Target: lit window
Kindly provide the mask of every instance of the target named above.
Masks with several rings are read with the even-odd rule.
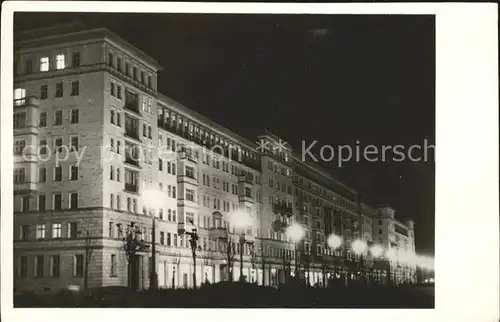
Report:
[[[60,223],[53,223],[52,226],[52,238],[61,238],[62,224]]]
[[[49,58],[47,57],[43,57],[41,58],[40,59],[40,71],[43,72],[49,71]]]
[[[23,105],[25,104],[26,93],[26,89],[22,88],[18,88],[14,90],[14,102],[16,106]]]
[[[62,54],[60,54],[56,56],[56,66],[57,70],[60,70],[65,68],[65,56]]]
[[[36,238],[39,239],[44,239],[45,237],[45,224],[37,224],[36,234]]]

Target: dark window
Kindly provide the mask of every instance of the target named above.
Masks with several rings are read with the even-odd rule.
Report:
[[[80,53],[78,52],[76,52],[72,54],[72,63],[73,67],[79,67],[81,62],[80,61]]]
[[[116,258],[116,254],[111,254],[111,276],[117,276],[117,267]]]
[[[56,83],[56,92],[55,96],[58,97],[63,97],[63,82],[58,82],[60,83]]]
[[[162,159],[159,159],[159,171],[163,171],[163,164]]]
[[[13,126],[15,129],[18,128],[22,128],[26,127],[26,112],[20,112],[18,113],[14,113],[13,122]]]
[[[122,70],[122,60],[119,56],[117,59],[117,70],[121,72]]]
[[[72,109],[71,112],[71,124],[75,124],[79,122],[79,110],[77,109]]]
[[[77,277],[83,277],[83,271],[84,259],[83,255],[76,255],[74,256],[73,265],[73,275]]]
[[[42,211],[46,210],[46,196],[44,195],[39,195],[38,198],[38,210],[41,211]]]
[[[137,75],[138,77],[137,72],[137,67],[133,67],[133,79],[136,80],[137,80]]]
[[[115,83],[111,82],[110,83],[110,95],[114,96],[116,95],[115,92]]]
[[[43,277],[44,271],[44,256],[42,255],[37,255],[39,256],[35,256],[35,277]]]
[[[25,212],[29,211],[30,209],[30,198],[28,197],[22,197],[22,211]]]
[[[135,118],[132,118],[127,115],[126,114],[125,125],[125,135],[131,137],[138,139],[139,137],[139,120]]]
[[[42,183],[46,182],[46,175],[47,173],[46,168],[40,168],[39,171],[39,182]]]
[[[163,245],[164,245],[165,241],[164,238],[165,240],[165,234],[164,232],[160,232],[160,244]]]
[[[57,153],[61,153],[62,151],[62,138],[57,138],[55,141],[55,145],[54,143],[55,148],[55,152]]]
[[[117,126],[121,126],[121,113],[117,111],[116,114],[116,124]]]
[[[117,85],[117,89],[116,93],[117,95],[115,96],[119,99],[122,99],[122,87],[119,85]]]
[[[149,75],[148,74],[147,81],[147,86],[151,88],[152,88],[152,77]]]
[[[73,81],[72,84],[71,92],[71,96],[78,96],[79,94],[79,81]]]
[[[75,137],[71,137],[70,142],[70,150],[71,152],[78,151],[79,147],[79,141],[77,136],[73,136]]]
[[[14,155],[22,155],[23,152],[26,146],[26,141],[24,140],[16,140],[14,143]]]
[[[68,224],[68,238],[73,239],[77,238],[78,231],[77,228],[77,224],[76,222],[72,222]]]
[[[26,74],[32,73],[33,71],[33,61],[31,60],[26,60],[25,63],[26,63],[25,66],[25,70]]]
[[[60,256],[58,255],[52,255],[51,258],[51,268],[50,275],[53,277],[59,277],[60,275]]]
[[[70,179],[73,180],[77,180],[78,178],[78,168],[79,170],[78,166],[71,166],[71,172]]]
[[[138,112],[139,110],[139,103],[138,94],[130,92],[126,90],[125,91],[125,108],[128,109]]]
[[[39,126],[42,127],[46,127],[47,125],[47,113],[45,112],[41,112],[39,118],[40,118],[39,121]]]
[[[61,181],[62,181],[62,167],[60,166],[54,168],[54,181],[58,182]]]
[[[26,278],[27,276],[28,267],[27,262],[27,257],[25,256],[21,256],[19,262],[19,272],[18,276],[22,278]]]
[[[55,112],[54,125],[60,125],[62,124],[63,114],[62,110],[59,110]]]
[[[78,193],[71,193],[70,196],[70,208],[73,209],[77,209],[78,207]]]
[[[20,240],[28,240],[29,238],[29,225],[21,225],[20,228],[20,237],[19,235]]]
[[[62,208],[62,199],[61,194],[55,194],[54,197],[54,210],[61,210]]]
[[[132,171],[126,169],[125,172],[125,190],[133,192],[137,192],[138,190],[139,175],[138,172]]]
[[[109,66],[114,67],[114,57],[112,53],[108,53],[108,61],[107,61]]]
[[[130,76],[130,67],[129,62],[125,62],[125,74],[128,76]]]
[[[43,100],[47,99],[48,95],[48,85],[41,85],[40,94],[40,99]]]

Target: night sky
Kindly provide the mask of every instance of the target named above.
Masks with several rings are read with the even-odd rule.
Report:
[[[287,15],[111,14],[19,13],[15,17],[15,29],[20,30],[79,20],[87,26],[108,28],[156,59],[165,69],[159,76],[159,91],[253,141],[266,129],[285,139],[300,153],[302,141],[335,146],[346,144],[354,146],[357,140],[361,148],[367,145],[422,145],[426,138],[430,144],[435,144],[435,45],[433,16]],[[434,154],[431,150],[429,161],[349,162],[338,168],[337,159],[324,165],[339,179],[360,192],[362,199],[374,204],[388,204],[395,208],[397,218],[413,218],[415,222],[417,252],[434,254]]]

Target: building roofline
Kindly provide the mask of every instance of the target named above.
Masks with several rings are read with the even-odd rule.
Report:
[[[336,184],[347,190],[351,193],[358,195],[358,192],[354,189],[348,186],[334,177],[328,169],[322,167],[317,165],[313,165],[309,163],[302,161],[297,155],[293,154],[292,157],[294,160],[320,174],[325,176],[327,179],[332,181]]]
[[[155,68],[159,71],[163,71],[164,69],[155,59],[144,52],[112,31],[106,28],[94,28],[92,29],[85,29],[63,33],[54,34],[43,37],[20,39],[14,43],[17,45],[21,45],[42,42],[49,40],[54,40],[81,36],[90,34],[91,38],[93,33],[97,38],[107,39],[114,41],[125,49],[130,51],[133,54],[137,56],[145,62]],[[50,27],[26,30],[18,33],[20,36],[24,35],[35,34],[38,32],[49,30],[56,30],[63,27],[67,28],[72,27],[85,27],[79,23],[72,23],[70,24],[58,25]]]
[[[256,149],[256,144],[251,141],[228,129],[205,116],[187,107],[181,103],[161,93],[158,93],[158,100],[160,104],[164,103],[163,104],[178,110],[179,112],[184,113],[188,116],[192,117],[199,122],[207,126],[216,131],[232,140],[237,144],[243,145],[247,148],[252,150],[252,152],[259,153]]]
[[[381,204],[373,206],[376,208],[389,208],[394,211],[395,211],[395,208],[388,204]]]

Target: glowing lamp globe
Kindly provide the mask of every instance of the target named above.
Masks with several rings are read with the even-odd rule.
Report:
[[[304,237],[305,233],[304,229],[300,224],[296,223],[294,223],[287,228],[286,231],[287,236],[291,238],[293,242],[297,242],[301,240]]]
[[[329,247],[335,250],[335,249],[339,248],[342,244],[342,239],[340,236],[333,234],[331,234],[328,238],[327,242]]]
[[[229,223],[237,229],[242,229],[250,227],[254,226],[253,225],[253,221],[249,213],[240,210],[230,213],[229,218]]]
[[[164,202],[165,195],[160,191],[155,189],[146,189],[142,194],[142,198],[144,203],[146,207],[156,208],[160,208]]]
[[[352,250],[353,250],[355,254],[360,255],[365,253],[367,248],[367,243],[362,240],[354,240],[352,244]]]

